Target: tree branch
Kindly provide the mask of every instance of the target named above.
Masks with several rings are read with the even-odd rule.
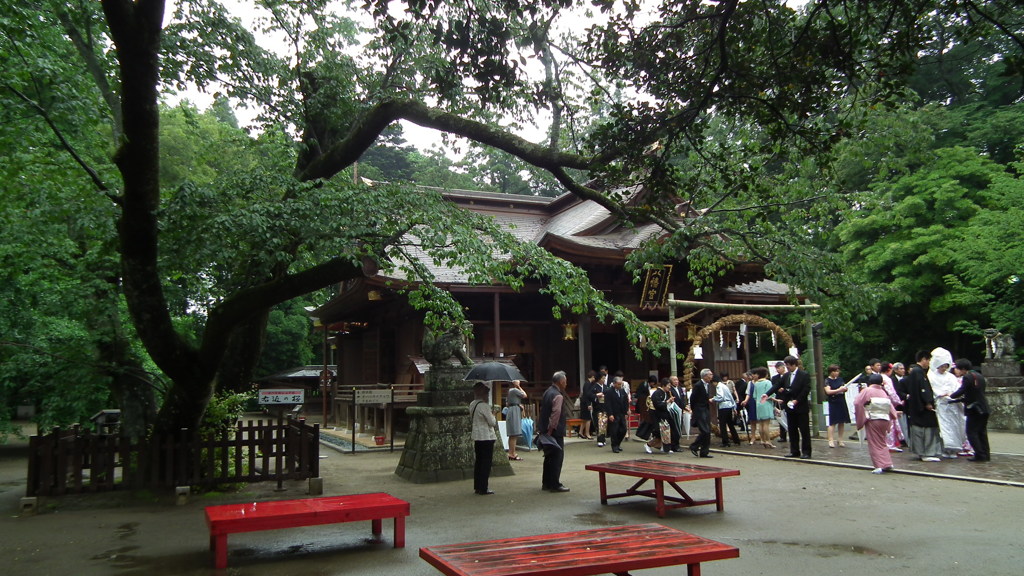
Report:
[[[966,2],[967,7],[973,10],[1018,46],[1024,52],[1024,39],[999,20],[981,8],[977,3],[972,0]]]
[[[450,113],[429,107],[419,102],[410,100],[394,100],[379,104],[354,125],[346,137],[307,165],[297,178],[304,181],[320,178],[329,178],[356,161],[372,144],[388,125],[401,118],[422,126],[465,137],[476,142],[500,149],[552,174],[568,191],[578,197],[596,202],[620,218],[632,220],[624,208],[600,192],[576,182],[566,171],[567,167],[586,170],[599,166],[604,160],[601,156],[590,158],[579,155],[554,151],[543,145],[538,145],[500,129]]]
[[[115,144],[120,143],[123,132],[123,119],[120,100],[117,94],[112,88],[103,68],[91,43],[86,41],[66,10],[58,6],[55,14],[63,26],[67,35],[83,60],[89,73],[96,85],[113,119],[112,137]]]
[[[25,94],[10,84],[5,84],[16,96],[37,112],[51,130],[60,143],[61,147],[65,149],[76,163],[82,168],[93,182],[97,189],[105,193],[112,201],[119,202],[119,198],[111,192],[96,170],[91,167],[78,153],[72,144],[66,139],[61,131],[45,109]]]
[[[209,315],[200,352],[201,361],[205,365],[216,366],[219,362],[231,333],[236,326],[253,315],[285,301],[314,291],[328,285],[364,276],[362,266],[346,258],[339,257],[296,273],[270,282],[239,291],[213,308]]]
[[[387,126],[398,120],[403,119],[424,127],[431,128],[467,138],[476,142],[500,149],[542,169],[562,168],[591,169],[597,163],[595,159],[573,154],[555,152],[497,128],[447,112],[432,108],[414,100],[390,100],[377,105],[355,124],[344,139],[328,149],[324,154],[309,164],[299,177],[303,181],[331,177],[357,160],[368,149]]]

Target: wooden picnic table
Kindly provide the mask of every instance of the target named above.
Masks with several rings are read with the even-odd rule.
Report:
[[[657,524],[646,524],[609,527],[569,532],[420,548],[420,557],[448,576],[587,576],[608,573],[626,575],[629,571],[686,564],[688,576],[699,576],[701,562],[739,557],[738,548]]]
[[[587,464],[584,469],[599,472],[600,496],[602,504],[607,504],[608,499],[635,496],[653,497],[656,501],[656,509],[658,517],[664,517],[666,510],[710,504],[715,503],[718,512],[724,511],[723,477],[740,475],[740,471],[713,467],[652,459],[639,459],[598,464]],[[679,487],[678,482],[700,480],[703,479],[715,479],[715,499],[705,500],[696,500]],[[614,474],[635,477],[641,479],[621,493],[607,494],[606,474]],[[677,492],[678,496],[665,493],[665,482]],[[648,481],[654,482],[654,488],[640,489]]]

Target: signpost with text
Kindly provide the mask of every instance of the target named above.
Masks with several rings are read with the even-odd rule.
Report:
[[[391,413],[394,396],[394,392],[392,388],[377,389],[353,389],[354,399],[353,403],[352,428],[352,448],[354,453],[356,442],[356,415],[358,412],[358,406],[373,405],[384,405],[387,412],[386,418],[386,422],[393,422],[393,414]],[[394,440],[393,431],[387,435],[390,436],[391,450],[394,451]]]

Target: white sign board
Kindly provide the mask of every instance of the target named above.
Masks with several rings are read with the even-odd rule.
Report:
[[[376,404],[384,404],[392,402],[392,390],[388,389],[378,389],[358,390],[355,391],[355,402],[357,405]]]
[[[263,389],[259,390],[259,405],[265,405],[300,404],[304,403],[304,389],[300,388],[276,388],[274,389]]]

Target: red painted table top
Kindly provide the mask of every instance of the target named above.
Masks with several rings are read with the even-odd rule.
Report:
[[[208,523],[214,523],[247,519],[294,517],[305,517],[359,508],[409,504],[386,493],[363,494],[326,497],[220,505],[207,507],[206,514]]]
[[[654,459],[638,459],[597,464],[589,464],[584,467],[587,470],[673,482],[727,477],[740,475],[740,471],[693,464],[680,463]]]
[[[697,564],[707,561],[739,557],[738,548],[657,524],[651,523],[542,535],[420,548],[420,557],[448,576],[516,576],[539,575],[578,576],[625,572],[633,570],[685,564]]]

